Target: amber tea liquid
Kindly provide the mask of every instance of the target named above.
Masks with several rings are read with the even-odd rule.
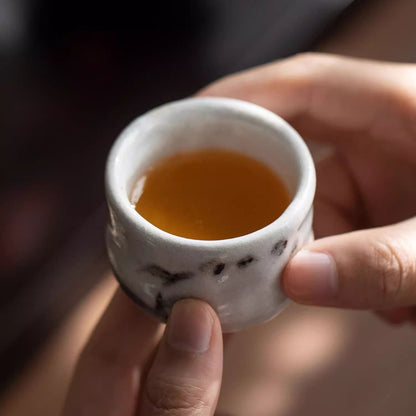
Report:
[[[137,212],[155,226],[169,233],[192,239],[209,240],[227,239],[244,235],[257,230],[269,224],[279,217],[287,207],[290,201],[288,192],[281,180],[271,169],[261,162],[240,153],[216,149],[211,149],[179,154],[161,161],[150,169],[139,181],[143,187],[136,205]]]

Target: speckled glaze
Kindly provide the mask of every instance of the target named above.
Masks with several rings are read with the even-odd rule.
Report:
[[[289,258],[304,244],[313,239],[312,224],[312,205],[315,189],[315,172],[313,162],[307,147],[297,132],[278,116],[258,106],[246,102],[223,98],[191,98],[164,105],[136,119],[123,131],[111,150],[106,167],[106,192],[110,215],[107,231],[108,254],[115,274],[124,290],[140,305],[162,319],[166,319],[174,302],[187,297],[202,299],[210,303],[219,315],[224,332],[233,332],[271,319],[285,307],[288,301],[280,286],[281,273]],[[177,153],[212,147],[238,151],[264,162],[282,178],[292,198],[289,206],[281,216],[268,226],[245,236],[224,240],[210,241],[186,239],[160,230],[139,215],[134,208],[137,197],[134,187],[139,176],[157,161]]]

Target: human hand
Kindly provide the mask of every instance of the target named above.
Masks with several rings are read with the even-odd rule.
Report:
[[[217,316],[209,305],[201,301],[193,300],[181,301],[175,304],[165,331],[162,324],[142,311],[120,290],[115,296],[92,335],[79,360],[62,416],[108,416],[119,415],[128,416],[151,415],[204,416],[213,415],[220,390],[222,367],[222,338],[221,329]]]
[[[416,321],[416,219],[412,218],[416,211],[416,66],[407,64],[389,64],[317,54],[302,54],[292,58],[227,77],[207,87],[199,95],[231,97],[253,102],[272,110],[287,120],[308,140],[331,145],[331,152],[317,164],[317,186],[314,227],[316,236],[320,238],[302,249],[289,263],[285,271],[282,283],[287,295],[300,303],[377,310],[380,315],[391,322]]]

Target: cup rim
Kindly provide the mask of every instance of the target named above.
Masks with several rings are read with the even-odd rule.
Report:
[[[252,103],[236,99],[221,97],[193,97],[179,100],[168,103],[146,112],[135,119],[123,130],[113,144],[107,159],[105,174],[105,185],[107,201],[112,208],[116,207],[116,213],[124,219],[132,228],[138,228],[156,240],[163,241],[168,241],[181,246],[198,246],[204,249],[226,249],[236,245],[252,243],[269,235],[278,237],[282,231],[290,228],[294,222],[301,222],[307,214],[312,205],[316,186],[316,177],[313,159],[307,146],[297,131],[282,118],[269,110]],[[187,238],[172,234],[157,227],[140,215],[135,209],[126,192],[126,187],[118,181],[117,170],[117,165],[120,161],[120,154],[124,146],[128,146],[138,136],[134,134],[144,117],[155,116],[168,110],[174,106],[181,106],[185,107],[189,105],[213,106],[237,110],[248,115],[253,116],[277,132],[284,132],[284,138],[290,145],[299,159],[299,163],[305,165],[301,172],[298,187],[288,206],[282,214],[271,223],[259,229],[244,235],[227,239],[213,240],[203,240]]]

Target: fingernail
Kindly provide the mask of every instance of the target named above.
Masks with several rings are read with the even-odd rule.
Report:
[[[195,353],[202,353],[208,350],[212,332],[213,320],[207,308],[201,301],[193,300],[182,300],[175,304],[170,315],[167,326],[167,341],[169,345],[177,350]]]
[[[284,285],[288,295],[296,300],[307,302],[314,302],[327,301],[332,299],[336,296],[338,289],[338,279],[335,261],[329,254],[321,252],[315,252],[302,250],[293,257],[285,271],[284,281]]]

